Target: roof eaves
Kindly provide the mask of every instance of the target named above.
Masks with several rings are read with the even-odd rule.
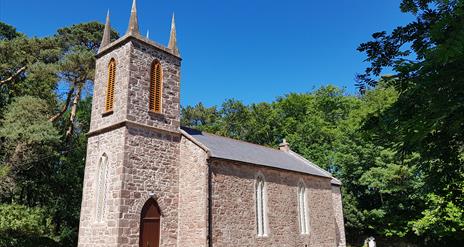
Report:
[[[303,161],[316,168],[322,172],[326,174],[332,178],[331,183],[331,184],[341,186],[342,184],[342,182],[338,179],[334,177],[333,176],[332,174],[327,171],[323,169],[318,166],[297,153],[290,150],[289,153],[293,155]]]
[[[331,183],[332,185],[341,186],[342,184],[342,182],[336,178],[334,177],[332,177]]]
[[[283,168],[282,167],[270,166],[268,164],[252,163],[250,162],[237,159],[226,158],[224,157],[212,155],[213,156],[209,156],[213,159],[228,161],[232,162],[236,162],[240,164],[248,165],[252,165],[260,167],[289,172],[296,173],[313,176],[322,178],[327,179],[333,179],[333,177],[329,176],[323,176],[316,174],[306,172],[302,171],[295,170]]]
[[[289,154],[290,154],[301,160],[306,163],[310,166],[311,166],[317,169],[323,173],[327,174],[328,176],[332,177],[332,174],[325,170],[321,168],[312,162],[308,160],[302,156],[295,152],[291,150],[289,150]]]

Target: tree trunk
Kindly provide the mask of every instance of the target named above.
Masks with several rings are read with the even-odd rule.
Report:
[[[67,94],[67,97],[65,102],[63,106],[62,107],[61,111],[56,114],[50,118],[49,119],[50,122],[54,122],[55,121],[59,118],[65,113],[68,108],[70,102],[73,94],[75,90],[74,86],[72,86],[69,90]]]
[[[78,104],[80,100],[80,99],[83,86],[82,84],[78,86],[78,87],[76,95],[74,98],[71,108],[70,119],[70,124],[66,133],[66,138],[69,142],[70,141],[74,130],[74,124],[76,116]]]

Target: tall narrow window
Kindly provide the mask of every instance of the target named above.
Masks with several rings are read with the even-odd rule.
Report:
[[[308,234],[309,232],[308,215],[307,206],[306,193],[306,189],[305,184],[301,183],[298,188],[298,206],[300,229],[300,233],[303,234]]]
[[[265,186],[265,182],[263,176],[259,176],[256,181],[256,211],[257,231],[257,235],[260,236],[266,236],[267,234],[266,222],[267,218],[266,211],[266,207],[265,200],[266,202]]]
[[[114,88],[116,72],[116,63],[114,58],[112,58],[109,63],[108,66],[108,76],[107,93],[106,97],[105,108],[106,112],[112,111],[113,109],[114,95]]]
[[[161,65],[159,61],[154,61],[152,64],[151,68],[150,81],[150,87],[149,106],[149,110],[154,112],[161,113],[162,95],[162,69]]]
[[[105,206],[107,186],[107,178],[108,162],[108,158],[106,154],[103,154],[99,161],[96,182],[97,180],[96,201],[96,221],[100,222],[102,221],[105,210]]]

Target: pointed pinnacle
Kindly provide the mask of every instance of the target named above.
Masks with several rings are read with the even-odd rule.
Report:
[[[127,32],[129,34],[139,34],[138,19],[137,15],[136,0],[133,0],[131,12],[128,29]]]
[[[105,47],[110,44],[111,40],[111,34],[110,17],[110,13],[109,8],[107,13],[106,20],[106,21],[103,34],[101,43],[99,48],[99,52],[100,51]]]
[[[175,19],[175,15],[173,12],[171,28],[170,39],[168,44],[168,48],[172,50],[175,53],[173,54],[179,55],[179,50],[177,46],[176,31]]]
[[[136,0],[133,0],[131,11],[132,12],[136,12]]]

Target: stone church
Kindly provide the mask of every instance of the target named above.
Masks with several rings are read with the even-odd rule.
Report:
[[[127,33],[114,42],[110,42],[110,23],[108,15],[100,49],[97,55],[91,122],[88,143],[80,221],[78,247],[116,246],[127,247],[212,247],[229,246],[324,247],[345,246],[345,237],[340,187],[341,183],[329,173],[291,150],[285,139],[279,149],[275,149],[202,132],[180,126],[180,80],[181,60],[176,41],[176,31],[173,17],[169,43],[167,48],[139,34],[136,5],[134,0]]]

